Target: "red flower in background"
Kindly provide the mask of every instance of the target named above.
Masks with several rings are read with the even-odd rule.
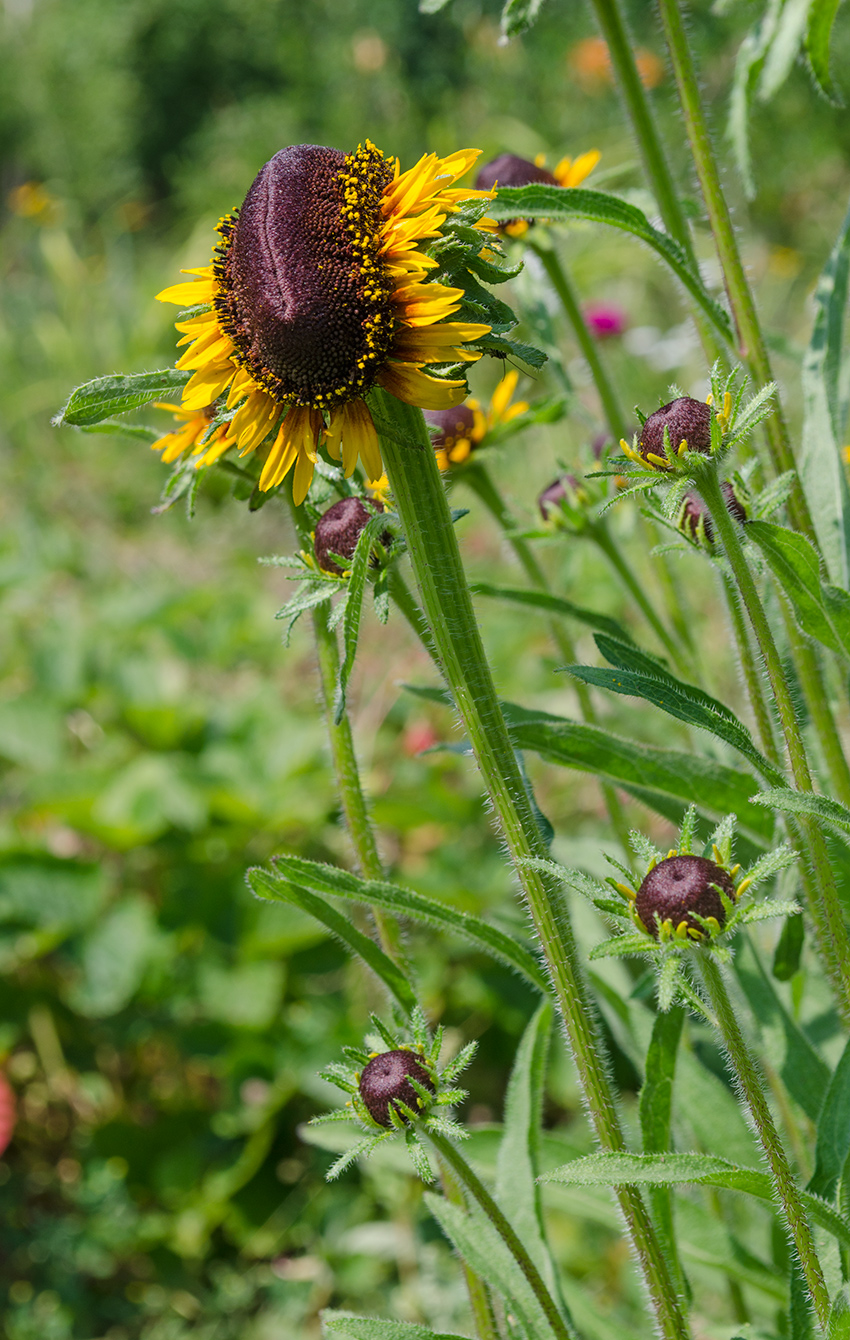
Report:
[[[5,1075],[0,1070],[0,1156],[12,1141],[17,1119],[17,1107],[15,1094]]]

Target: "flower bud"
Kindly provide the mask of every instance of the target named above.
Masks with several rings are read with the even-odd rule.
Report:
[[[678,518],[678,526],[681,531],[689,533],[694,540],[699,540],[700,519],[702,519],[704,537],[709,544],[713,544],[714,536],[713,525],[705,503],[696,493],[688,492],[684,497]],[[729,481],[722,481],[721,491],[730,514],[737,522],[744,523],[747,519],[747,514],[742,504],[735,494],[733,486]]]
[[[330,507],[318,520],[314,536],[314,553],[320,568],[327,572],[342,576],[342,568],[328,556],[332,553],[348,559],[352,558],[361,533],[374,514],[359,498],[353,496],[341,499]],[[377,511],[385,510],[379,500],[374,499],[371,506]],[[380,537],[384,543],[389,543],[389,534]]]
[[[538,498],[538,506],[544,520],[549,520],[551,515],[556,515],[560,512],[562,503],[573,504],[581,499],[582,492],[579,480],[573,474],[565,474],[560,476],[541,492]]]
[[[475,427],[475,416],[471,407],[465,403],[448,409],[424,411],[424,416],[429,426],[438,430],[431,436],[435,449],[450,448],[461,438],[470,439]]]
[[[379,1054],[371,1059],[363,1069],[359,1082],[360,1096],[372,1119],[380,1126],[391,1128],[390,1105],[398,1100],[416,1112],[420,1105],[420,1098],[410,1081],[411,1076],[430,1093],[434,1093],[434,1085],[423,1057],[406,1049],[398,1049]],[[398,1108],[394,1106],[394,1111],[401,1117]]]
[[[711,448],[711,426],[712,410],[706,403],[689,397],[681,397],[661,407],[648,417],[641,430],[638,447],[641,456],[648,460],[651,453],[666,460],[664,445],[664,428],[668,430],[671,451],[676,452],[682,441],[687,442],[688,450],[710,455]]]
[[[720,928],[725,924],[726,914],[717,886],[734,902],[735,890],[731,876],[720,866],[705,858],[692,855],[677,855],[661,861],[645,876],[638,891],[635,906],[636,913],[647,932],[654,938],[658,939],[659,923],[670,922],[675,933],[682,924],[701,935],[705,930],[691,914],[715,918]]]
[[[497,186],[504,187],[519,187],[534,183],[543,183],[551,185],[559,185],[555,176],[544,167],[540,167],[528,160],[510,153],[504,153],[481,167],[477,175],[475,185],[477,190],[490,190]]]

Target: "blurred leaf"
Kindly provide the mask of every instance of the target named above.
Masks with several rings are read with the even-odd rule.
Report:
[[[843,99],[833,85],[830,72],[830,45],[833,25],[841,0],[812,0],[805,42],[806,51],[814,79],[818,88],[829,101],[838,106],[843,106]]]
[[[502,33],[508,38],[519,36],[531,28],[536,21],[545,0],[507,0],[502,12],[501,21]]]
[[[352,952],[359,956],[380,978],[408,1015],[416,1006],[415,994],[403,972],[374,941],[360,931],[322,898],[295,883],[278,877],[264,870],[254,869],[247,873],[248,884],[258,897],[293,903],[316,918]],[[309,862],[299,862],[300,865],[311,866]]]
[[[480,582],[474,582],[469,585],[472,594],[539,609],[548,613],[570,618],[607,633],[625,642],[632,640],[627,631],[615,620],[605,615],[580,607],[565,599],[546,592],[520,588],[498,586]]]
[[[104,1018],[117,1013],[129,1003],[140,985],[158,937],[154,914],[147,900],[138,895],[126,899],[112,909],[100,923],[86,936],[82,946],[83,979],[74,983],[67,992],[67,1001],[71,1008],[87,1017]]]
[[[685,1183],[714,1186],[742,1192],[772,1203],[775,1197],[771,1175],[760,1170],[740,1167],[723,1158],[714,1155],[691,1153],[635,1154],[606,1152],[589,1155],[541,1176],[541,1181],[581,1186],[603,1185],[610,1186],[632,1185],[637,1186],[670,1185]],[[801,1191],[800,1197],[805,1210],[811,1218],[844,1245],[850,1245],[850,1222],[817,1197]]]
[[[0,921],[20,922],[49,929],[72,929],[84,926],[93,919],[102,906],[106,895],[106,876],[102,866],[57,858],[44,854],[33,856],[12,854],[0,861]]]
[[[789,1311],[790,1331],[789,1340],[815,1340],[815,1321],[810,1296],[798,1259],[792,1255],[789,1274]]]
[[[551,989],[547,977],[533,953],[503,932],[479,918],[388,882],[365,880],[339,868],[313,862],[291,855],[275,856],[276,873],[257,869],[248,871],[247,878],[249,885],[258,897],[278,898],[290,880],[326,895],[349,898],[366,905],[373,905],[403,916],[407,916],[458,934],[472,941],[480,948],[517,970],[539,989],[547,992]]]
[[[323,1335],[340,1336],[345,1340],[406,1340],[463,1340],[457,1333],[436,1333],[425,1327],[411,1323],[356,1317],[350,1314],[325,1310],[321,1315]],[[420,0],[420,9],[423,2],[427,4],[428,0]]]
[[[805,936],[804,921],[802,913],[790,916],[786,919],[774,952],[772,971],[775,978],[780,981],[789,981],[800,967],[801,955]]]
[[[497,1159],[495,1194],[500,1207],[517,1233],[553,1295],[557,1297],[557,1277],[546,1237],[538,1183],[541,1124],[547,1061],[552,1023],[552,1008],[548,1001],[543,1001],[526,1027],[516,1052],[505,1098],[503,1132]]]
[[[99,796],[92,809],[92,817],[97,824],[113,833],[109,835],[114,842],[129,846],[145,840],[151,840],[173,827],[196,831],[204,824],[206,817],[206,802],[198,787],[188,779],[180,755],[158,754],[140,754],[124,768],[114,774],[107,789]]]
[[[799,460],[798,473],[810,506],[813,521],[829,576],[844,589],[850,581],[850,491],[847,480],[847,468],[842,456],[847,424],[847,404],[842,393],[842,355],[850,273],[850,214],[848,210],[831,253],[818,281],[814,296],[815,316],[811,337],[802,366],[803,411],[802,450]]]
[[[819,558],[814,547],[806,537],[787,528],[763,521],[750,521],[746,529],[747,538],[755,542],[763,553],[774,576],[791,603],[797,622],[802,630],[833,651],[850,658],[850,594],[838,587],[821,582]]]
[[[264,1029],[271,1025],[279,1012],[284,982],[284,966],[264,959],[227,968],[208,962],[201,965],[198,979],[199,999],[206,1017],[236,1028]]]
[[[488,204],[488,216],[505,221],[518,218],[564,221],[580,218],[609,225],[633,235],[646,243],[662,258],[707,315],[726,341],[733,339],[728,315],[706,290],[698,273],[693,270],[681,246],[668,235],[654,228],[640,208],[617,197],[601,192],[578,187],[568,189],[537,183],[523,187],[503,187],[498,189],[495,200]]]
[[[838,1183],[850,1152],[850,1042],[847,1042],[829,1083],[820,1112],[812,1119],[817,1121],[816,1166],[807,1190],[833,1201]]]
[[[556,1340],[555,1333],[530,1285],[502,1238],[482,1211],[475,1204],[468,1212],[427,1191],[423,1198],[428,1208],[467,1265],[498,1295],[503,1298],[509,1310],[516,1312],[527,1332],[537,1340]]]
[[[66,737],[62,717],[55,704],[32,693],[0,702],[0,756],[22,767],[40,771],[49,769],[59,762]]]
[[[69,425],[82,426],[97,424],[108,418],[142,406],[163,395],[182,390],[192,375],[191,371],[168,368],[159,371],[126,375],[116,374],[97,378],[76,388],[64,407],[52,421],[55,426]]]
[[[827,1340],[850,1340],[850,1286],[844,1285],[834,1299],[830,1315],[827,1336]]]
[[[765,10],[745,36],[738,50],[730,96],[729,115],[726,130],[744,186],[747,197],[753,198],[756,189],[753,177],[749,135],[749,122],[751,103],[772,40],[776,30],[777,20],[785,0],[768,0]]]

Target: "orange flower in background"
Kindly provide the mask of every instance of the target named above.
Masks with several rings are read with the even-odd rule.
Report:
[[[570,49],[567,59],[571,70],[585,91],[592,93],[607,85],[613,85],[614,79],[609,50],[606,42],[599,36],[584,38]],[[636,64],[644,87],[650,89],[659,85],[664,77],[664,65],[660,58],[648,49],[640,47],[635,50]]]

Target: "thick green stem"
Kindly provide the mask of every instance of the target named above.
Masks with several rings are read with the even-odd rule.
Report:
[[[642,587],[624,558],[604,521],[598,521],[593,524],[590,533],[592,538],[611,564],[649,623],[661,643],[679,669],[686,671],[680,648],[676,644],[663,624]]]
[[[429,1132],[429,1138],[443,1161],[448,1165],[478,1204],[508,1247],[520,1267],[555,1333],[562,1340],[575,1340],[575,1331],[565,1320],[552,1298],[541,1275],[522,1242],[492,1196],[452,1141],[440,1134]]]
[[[335,632],[328,627],[327,605],[320,605],[314,609],[312,617],[319,667],[320,681],[334,771],[349,834],[362,874],[368,879],[380,880],[385,876],[361,783],[350,722],[346,712],[337,725],[334,720],[334,696],[339,670],[339,651]],[[400,933],[395,920],[380,909],[373,907],[372,912],[381,944],[385,951],[399,963],[403,957]]]
[[[804,741],[778,649],[738,534],[737,524],[731,517],[722,494],[714,463],[706,462],[697,485],[707,507],[732,571],[765,665],[783,733],[794,783],[799,791],[812,792],[813,785]],[[814,923],[823,960],[833,983],[840,1012],[850,1020],[850,941],[823,833],[815,821],[801,816],[798,822],[817,881],[815,896],[809,899],[809,909]]]
[[[422,611],[396,566],[392,566],[388,578],[388,590],[393,601],[441,673],[442,669],[427,621]]]
[[[796,1249],[811,1299],[821,1327],[826,1334],[830,1313],[830,1301],[814,1242],[797,1187],[768,1105],[760,1077],[741,1031],[719,967],[710,953],[704,952],[698,957],[704,983],[730,1063],[750,1112],[771,1172],[776,1193]]]
[[[488,1289],[478,1275],[464,1261],[463,1268],[478,1340],[500,1340],[499,1333]],[[442,1160],[440,1166],[440,1179],[446,1199],[451,1203],[463,1207],[466,1203],[460,1182],[456,1175]]]
[[[547,856],[529,794],[500,707],[479,632],[443,485],[422,413],[378,391],[371,401],[382,442],[383,457],[407,541],[424,609],[445,674],[512,857],[549,970],[553,988],[596,1136],[604,1149],[624,1149],[624,1140],[603,1058],[604,1052],[579,964],[579,956],[558,883],[553,877],[528,864],[528,859]],[[644,1202],[637,1188],[623,1187],[616,1192],[649,1291],[661,1335],[679,1340],[688,1334],[673,1282]]]
[[[678,0],[658,0],[660,15],[674,72],[688,138],[724,278],[724,282],[738,336],[740,357],[745,361],[756,384],[762,386],[773,380],[772,367],[758,317],[752,292],[746,275],[710,139],[694,66],[683,23]],[[795,462],[786,420],[779,404],[776,413],[766,421],[765,430],[773,467],[777,473],[794,470]],[[804,490],[795,475],[788,509],[793,523],[818,546]]]
[[[515,522],[485,467],[479,463],[474,463],[462,473],[462,479],[482,501],[502,529],[532,585],[543,591],[551,590],[548,578],[528,544],[515,534]],[[627,859],[630,860],[629,827],[621,804],[614,788],[606,783],[601,783],[601,790],[614,833]],[[550,634],[566,665],[576,664],[577,659],[575,647],[569,634],[560,621],[553,617],[549,622]],[[577,680],[574,684],[582,719],[593,725],[597,719],[588,686]]]

